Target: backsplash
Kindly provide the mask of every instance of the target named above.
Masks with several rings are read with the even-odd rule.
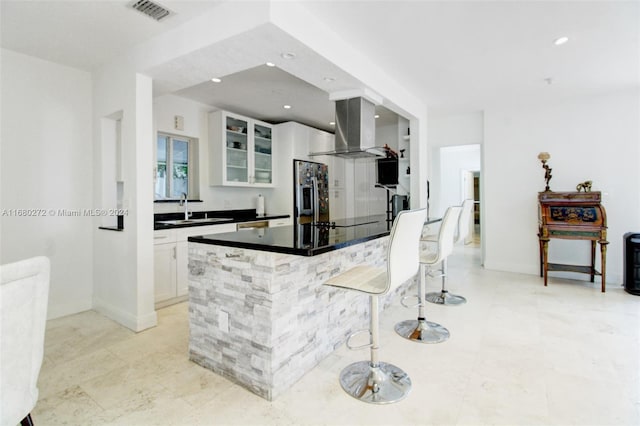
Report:
[[[221,210],[244,209],[256,209],[258,195],[262,194],[265,206],[265,213],[270,214],[284,214],[289,212],[271,203],[271,197],[274,192],[274,188],[247,188],[207,187],[201,189],[200,201],[189,201],[189,211],[204,211]],[[184,206],[180,206],[179,202],[156,202],[154,205],[154,213],[171,213],[184,212]]]

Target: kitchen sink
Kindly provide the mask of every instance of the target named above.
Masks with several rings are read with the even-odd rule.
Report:
[[[157,223],[168,225],[194,224],[201,223],[209,223],[230,222],[234,220],[231,218],[199,218],[195,219],[183,219],[173,220],[157,221]]]

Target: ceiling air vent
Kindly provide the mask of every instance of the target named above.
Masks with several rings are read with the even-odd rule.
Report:
[[[159,21],[165,18],[171,14],[169,10],[158,4],[148,0],[138,0],[131,6],[136,10],[152,18],[157,21]]]

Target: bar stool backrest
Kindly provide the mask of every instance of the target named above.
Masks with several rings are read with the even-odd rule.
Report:
[[[458,223],[459,217],[463,208],[459,206],[451,206],[446,211],[442,221],[438,236],[438,244],[437,259],[432,263],[434,264],[438,263],[449,256],[452,253],[454,245],[454,236]]]
[[[387,289],[385,292],[391,291],[411,278],[417,273],[419,268],[420,242],[421,235],[427,213],[426,209],[415,209],[413,210],[406,210],[399,212],[396,218],[390,234],[390,239],[387,254]]]
[[[464,200],[458,222],[457,233],[455,240],[456,243],[460,241],[464,241],[468,236],[470,232],[470,224],[473,211],[474,204],[474,200],[470,199]]]

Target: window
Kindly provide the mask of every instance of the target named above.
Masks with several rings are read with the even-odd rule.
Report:
[[[157,142],[157,155],[155,185],[155,200],[172,199],[179,199],[183,194],[187,194],[187,198],[198,198],[197,181],[197,142],[195,139],[160,133],[158,133]]]

